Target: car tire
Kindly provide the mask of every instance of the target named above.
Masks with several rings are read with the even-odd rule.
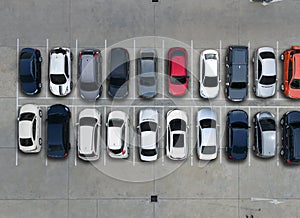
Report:
[[[284,150],[282,148],[280,151],[280,155],[283,156],[284,156]]]
[[[283,61],[284,61],[284,54],[281,54],[280,56],[280,60]]]
[[[39,110],[39,115],[42,119],[43,112],[42,114],[42,110]]]
[[[39,145],[42,145],[42,138],[39,138]]]
[[[43,59],[42,58],[42,57],[39,57],[38,60],[41,64]]]
[[[39,83],[38,86],[41,90],[42,87],[42,83]]]

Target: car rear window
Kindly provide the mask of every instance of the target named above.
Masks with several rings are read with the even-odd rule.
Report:
[[[181,130],[184,131],[186,130],[186,122],[180,119],[175,119],[171,121],[170,120],[170,125],[171,131]]]
[[[214,154],[216,151],[216,147],[214,146],[202,146],[202,148],[201,152],[204,154]]]
[[[156,149],[142,149],[141,152],[142,155],[145,156],[153,156],[157,154],[157,153]]]
[[[218,84],[218,78],[216,77],[210,77],[206,76],[204,79],[203,85],[206,87],[216,87]]]
[[[25,147],[33,145],[33,143],[31,139],[32,138],[24,138],[22,139],[21,137],[20,142],[20,144],[23,146],[27,146]]]
[[[238,82],[233,82],[230,87],[233,88],[237,89],[241,89],[246,88],[246,83]]]
[[[81,118],[79,124],[81,126],[93,126],[91,127],[95,126],[95,125],[97,121],[97,119],[90,117],[83,117],[85,118]]]
[[[215,128],[216,126],[216,121],[211,119],[204,119],[199,122],[199,123],[202,129],[203,128]]]
[[[291,85],[290,83],[291,88],[296,89],[300,89],[300,79],[296,79],[292,80]]]
[[[142,132],[147,131],[153,131],[155,132],[157,128],[157,124],[154,122],[149,121],[151,122],[146,121],[148,122],[144,122],[140,124],[140,128]]]
[[[173,147],[179,148],[180,147],[184,147],[184,135],[182,134],[174,134],[173,137]]]
[[[179,85],[187,83],[186,82],[186,77],[184,76],[171,76],[171,83],[174,84]]]
[[[262,126],[262,131],[275,131],[275,121],[271,119],[264,119],[260,120],[261,128]]]
[[[271,85],[275,83],[276,81],[276,76],[275,75],[273,76],[262,76],[261,80],[260,81],[261,84],[266,85]]]
[[[59,84],[58,85],[66,83],[66,81],[67,81],[65,76],[63,75],[65,74],[54,74],[50,75],[51,82],[55,84]]]
[[[56,145],[50,144],[48,147],[49,150],[53,152],[62,151],[63,150],[63,146],[61,145]]]
[[[261,58],[264,59],[268,58],[269,59],[275,59],[275,57],[274,53],[270,52],[264,52],[260,53]]]
[[[21,59],[30,59],[32,57],[32,53],[28,52],[23,52],[21,55]]]
[[[122,126],[124,122],[123,120],[119,119],[111,119],[110,121],[109,119],[108,126],[111,127],[122,127]]]
[[[34,113],[22,113],[20,116],[20,121],[26,120],[30,121],[33,120],[34,116],[35,116]]]

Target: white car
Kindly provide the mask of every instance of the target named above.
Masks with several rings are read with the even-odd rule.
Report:
[[[276,60],[275,56],[274,49],[269,47],[261,47],[255,51],[253,59],[254,67],[254,85],[253,90],[255,94],[257,97],[266,98],[271,97],[275,94],[276,88],[277,75],[276,64]]]
[[[220,77],[219,74],[219,56],[217,51],[209,49],[210,50],[205,50],[201,52],[200,57],[200,73],[199,78],[200,96],[203,98],[208,98],[208,99],[217,97],[219,90]]]
[[[27,153],[36,153],[40,152],[42,144],[42,134],[41,130],[42,116],[42,111],[39,106],[32,104],[26,104],[21,107],[19,112],[18,121],[18,140],[19,148],[22,152]]]
[[[187,142],[187,124],[188,120],[186,112],[180,110],[175,109],[170,111],[167,114],[167,138],[166,153],[169,158],[173,160],[183,160],[187,158],[188,151]]]
[[[125,112],[119,111],[113,111],[109,113],[108,119],[106,124],[107,128],[107,152],[111,158],[128,158],[129,154],[129,117]]]
[[[50,51],[49,68],[49,84],[50,90],[53,95],[60,96],[65,96],[69,94],[71,92],[73,84],[72,83],[72,54],[70,49],[68,48],[64,48],[58,47],[60,48],[55,48]]]
[[[217,155],[217,133],[216,126],[217,116],[215,112],[211,109],[209,108],[205,108],[198,111],[197,116],[197,154],[199,159],[202,160],[211,160],[216,159]]]
[[[158,154],[158,127],[159,129],[158,122],[158,111],[153,109],[145,109],[140,111],[139,116],[139,124],[137,128],[139,132],[140,136],[140,149],[139,147],[140,159],[143,161],[153,161],[157,160]]]
[[[101,126],[101,115],[99,111],[95,109],[83,109],[79,114],[79,121],[77,124],[78,128],[77,130],[78,132],[77,137],[78,135],[77,143],[78,153],[78,157],[83,160],[90,161],[94,161],[99,159],[100,153],[100,148]]]

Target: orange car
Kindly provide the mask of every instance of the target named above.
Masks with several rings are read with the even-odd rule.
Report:
[[[292,46],[291,49],[285,50],[281,57],[280,57],[283,62],[283,82],[281,85],[281,89],[284,93],[284,95],[290,98],[296,99],[300,98],[300,46]]]

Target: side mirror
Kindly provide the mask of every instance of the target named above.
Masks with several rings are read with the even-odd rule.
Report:
[[[108,123],[106,123],[105,126],[108,127]]]
[[[224,65],[227,67],[225,68],[229,68],[229,64]]]
[[[229,86],[229,83],[227,81],[225,85],[228,86]]]

